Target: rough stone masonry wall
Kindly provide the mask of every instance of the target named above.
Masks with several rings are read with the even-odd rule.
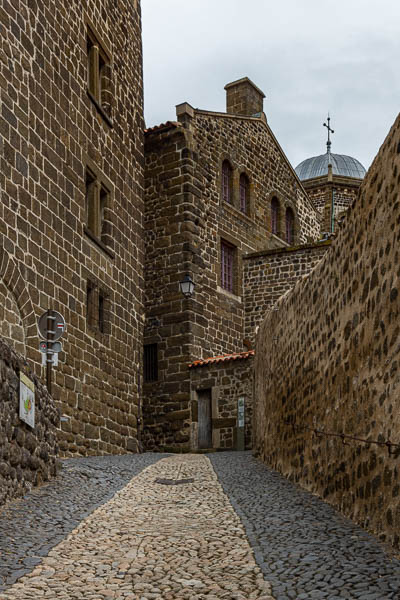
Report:
[[[193,144],[198,156],[196,171],[198,178],[202,185],[201,204],[201,218],[198,229],[198,246],[204,268],[194,267],[194,274],[197,286],[196,297],[201,306],[202,314],[207,320],[207,326],[194,335],[195,359],[244,350],[244,304],[243,257],[246,253],[268,249],[276,246],[276,239],[271,232],[271,200],[274,195],[280,199],[282,220],[287,207],[291,207],[296,215],[295,232],[296,243],[305,242],[308,238],[317,239],[319,234],[319,224],[318,215],[306,195],[272,133],[262,118],[256,119],[222,115],[195,110],[194,118],[188,122],[188,130],[193,136]],[[232,243],[237,249],[235,294],[231,294],[221,288],[221,239]],[[223,201],[221,191],[221,171],[223,159],[228,159],[233,169],[233,205]],[[249,178],[250,188],[249,209],[246,215],[240,210],[239,193],[239,179],[242,172]],[[285,246],[284,224],[281,228],[281,246]]]
[[[213,448],[224,450],[237,450],[237,426],[238,400],[241,395],[245,397],[245,449],[251,449],[251,433],[253,409],[253,358],[246,358],[212,363],[208,365],[198,366],[190,369],[192,393],[192,447],[197,449],[198,406],[197,390],[212,389],[212,426]]]
[[[58,446],[56,429],[59,423],[59,413],[52,398],[48,393],[46,388],[39,382],[36,376],[28,372],[26,374],[35,382],[35,428],[33,429],[19,419],[19,381],[20,371],[26,372],[26,366],[23,359],[6,343],[4,339],[0,337],[0,495],[0,505],[14,497],[22,495],[33,486],[48,480],[56,475]]]
[[[146,318],[144,336],[144,344],[158,344],[158,379],[153,382],[144,382],[143,389],[144,444],[147,449],[161,448],[168,450],[172,448],[183,451],[190,449],[190,385],[188,364],[192,361],[192,334],[196,329],[208,325],[205,319],[194,315],[202,309],[196,299],[185,300],[179,290],[179,283],[187,271],[191,271],[192,263],[201,264],[196,236],[201,211],[195,185],[193,152],[189,149],[185,129],[181,126],[171,125],[146,134],[145,218],[146,244],[145,282],[146,286]]]
[[[20,313],[25,340],[26,356],[38,376],[42,375],[36,325],[36,318],[49,307],[63,313],[67,324],[59,366],[56,370],[53,394],[61,411],[69,418],[61,424],[60,447],[64,454],[95,454],[123,452],[136,449],[139,375],[143,325],[143,240],[142,225],[143,129],[141,31],[140,3],[135,1],[72,0],[67,4],[58,0],[8,0],[1,3],[0,78],[1,99],[0,120],[0,268],[1,294],[14,297],[16,326]],[[87,18],[101,41],[111,54],[106,119],[88,94],[87,43]],[[86,222],[85,173],[88,164],[106,179],[110,193],[104,212],[104,245],[98,243],[83,231]],[[105,294],[104,331],[87,321],[87,281]]]
[[[316,266],[330,246],[330,240],[316,244],[272,250],[262,252],[252,253],[244,257],[244,276],[245,338],[253,347],[255,340],[257,328],[263,320],[268,309],[272,308],[278,300],[284,293],[293,288],[295,284],[300,278],[305,276]]]
[[[188,364],[200,358],[244,350],[244,316],[242,266],[242,253],[267,248],[271,242],[270,213],[271,193],[279,194],[283,207],[291,205],[298,216],[296,235],[301,240],[319,233],[319,222],[315,211],[265,123],[260,119],[250,119],[197,112],[194,118],[185,118],[183,123],[171,123],[147,130],[145,146],[146,310],[145,344],[158,343],[158,381],[144,384],[144,438],[146,447],[187,450],[190,446],[191,409]],[[237,202],[240,171],[247,173],[250,181],[250,211],[246,216],[236,207],[221,202],[221,167],[224,158],[229,158],[234,169],[234,191]],[[233,243],[238,250],[235,268],[236,287],[234,295],[221,289],[221,238]],[[191,273],[196,285],[194,297],[184,301],[177,285],[186,273]]]
[[[392,128],[364,181],[357,202],[349,211],[343,227],[325,256],[308,277],[299,281],[293,290],[280,299],[278,312],[269,313],[261,326],[257,341],[256,362],[255,451],[268,465],[321,496],[347,515],[398,547],[400,540],[400,491],[399,448],[393,448],[390,455],[387,447],[324,435],[317,435],[308,429],[354,436],[373,441],[400,443],[399,391],[400,387],[400,253],[399,248],[400,200],[399,193],[400,171],[400,116]]]

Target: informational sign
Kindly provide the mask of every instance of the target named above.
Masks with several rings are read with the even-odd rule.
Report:
[[[35,425],[35,387],[33,382],[24,374],[20,372],[20,394],[19,415],[20,419],[26,423],[33,429]]]
[[[245,397],[241,395],[238,399],[237,408],[237,440],[236,442],[238,451],[243,451],[245,448]]]
[[[244,396],[240,396],[238,400],[238,427],[244,427],[245,425],[245,400]]]
[[[52,310],[50,317],[54,323],[52,331],[50,338],[53,341],[58,340],[63,334],[66,328],[66,324],[64,318],[59,312]],[[48,328],[48,323],[49,311],[44,312],[38,320],[38,328],[40,337],[45,340],[49,339]]]
[[[57,367],[58,365],[58,353],[52,353],[42,352],[42,366],[47,366],[47,359],[51,360],[51,366]]]

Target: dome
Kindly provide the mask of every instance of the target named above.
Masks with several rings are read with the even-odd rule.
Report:
[[[349,156],[330,153],[330,159],[332,166],[332,171],[333,175],[357,178],[358,179],[363,179],[366,173],[366,170],[360,162],[354,158]],[[301,162],[295,169],[296,173],[301,181],[323,176],[328,174],[328,165],[329,161],[327,152],[325,154],[307,159]]]

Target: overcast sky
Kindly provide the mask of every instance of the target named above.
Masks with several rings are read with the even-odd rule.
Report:
[[[264,108],[269,124],[294,167],[305,158],[326,152],[326,131],[322,125],[329,109],[334,130],[332,152],[354,156],[368,168],[400,109],[400,0],[244,0],[142,0],[145,108],[146,127],[150,127],[168,120],[175,120],[175,105],[186,101],[196,108],[218,111],[226,111],[224,84],[246,76],[265,92]]]

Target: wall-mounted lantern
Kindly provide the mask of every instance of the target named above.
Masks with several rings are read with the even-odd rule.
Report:
[[[189,274],[186,274],[181,282],[179,282],[180,290],[185,297],[185,298],[189,298],[192,296],[194,289],[195,285],[191,278]]]

